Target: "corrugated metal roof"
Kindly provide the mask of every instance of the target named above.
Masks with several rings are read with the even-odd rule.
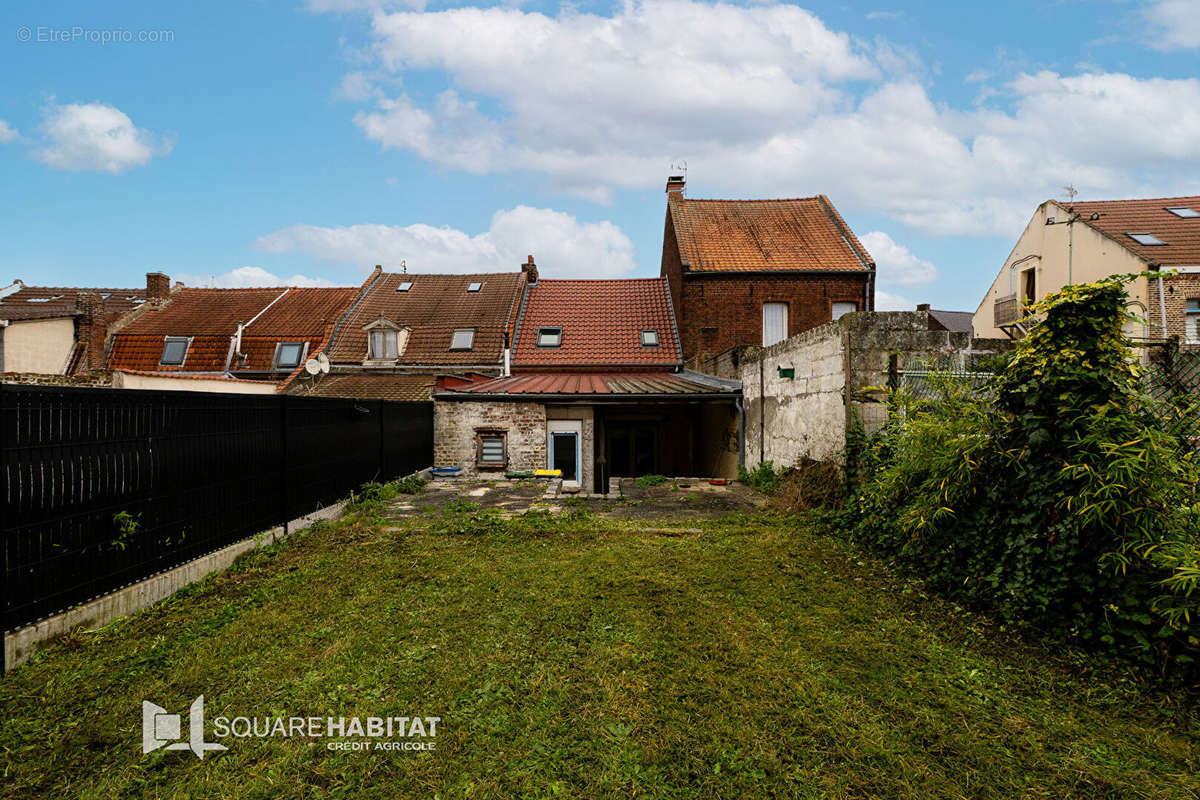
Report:
[[[439,379],[433,394],[438,397],[469,396],[528,395],[627,397],[675,395],[732,395],[740,392],[740,382],[726,381],[693,373],[646,373],[540,373],[520,374],[505,378],[492,378],[476,375],[461,378],[449,377]]]

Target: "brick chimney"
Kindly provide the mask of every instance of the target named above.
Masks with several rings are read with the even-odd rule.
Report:
[[[160,272],[151,272],[146,274],[146,292],[148,301],[166,301],[170,295],[170,280],[168,275]]]
[[[673,175],[668,177],[666,185],[666,193],[683,195],[682,194],[686,185],[686,176],[682,175]]]
[[[927,303],[918,304],[916,308],[917,311],[921,311],[928,312],[931,310],[931,304]]]
[[[521,265],[522,272],[526,273],[527,283],[530,284],[537,284],[538,280],[538,271],[532,255],[527,255],[527,262]]]
[[[76,301],[76,307],[80,315],[77,322],[77,341],[83,345],[83,356],[75,370],[76,374],[103,369],[105,365],[105,343],[107,330],[103,299],[99,294],[91,293],[78,294]]]

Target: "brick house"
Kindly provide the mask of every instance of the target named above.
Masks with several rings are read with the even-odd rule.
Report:
[[[1126,335],[1135,340],[1158,342],[1176,336],[1184,349],[1200,349],[1200,196],[1062,203],[1050,199],[1039,206],[973,316],[976,336],[1020,338],[1024,331],[1027,306],[1072,283],[1093,281],[1111,275],[1162,271],[1162,276],[1139,276],[1128,284],[1129,309],[1143,320],[1126,325]]]
[[[461,467],[467,475],[497,476],[540,469],[561,469],[565,488],[605,493],[610,478],[654,474],[734,477],[740,450],[740,383],[685,371],[669,287],[665,278],[612,280],[544,280],[528,286],[515,329],[510,376],[491,377],[476,374],[439,379],[435,391],[435,464]]]
[[[295,394],[403,401],[427,401],[438,376],[470,373],[493,376],[507,373],[511,340],[526,283],[536,281],[537,269],[531,255],[519,271],[508,273],[453,274],[418,274],[388,273],[377,267],[335,326],[323,351],[329,362],[329,373],[312,376],[300,371],[289,381],[286,391]]]
[[[359,288],[298,288],[196,289],[184,287],[176,289],[165,303],[149,309],[121,327],[111,338],[107,364],[118,387],[242,393],[273,393],[325,344],[335,323],[359,293]]]
[[[701,200],[684,197],[684,177],[674,176],[667,181],[667,207],[660,274],[668,279],[686,361],[747,345],[767,346],[825,323],[851,311],[869,311],[874,309],[875,263],[826,196],[775,200]]]
[[[114,330],[145,307],[148,301],[163,302],[170,296],[169,278],[164,273],[147,273],[145,287],[137,289],[27,286],[20,280],[0,289],[0,373],[10,373],[9,379],[15,379],[16,374],[80,376],[105,369],[106,343]]]

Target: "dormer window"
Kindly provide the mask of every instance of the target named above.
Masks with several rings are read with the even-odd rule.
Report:
[[[660,342],[658,332],[656,329],[647,329],[641,331],[641,345],[644,347],[658,347]]]
[[[396,324],[385,317],[381,317],[363,328],[367,333],[367,353],[363,364],[386,365],[394,364],[405,349],[409,332],[408,328]]]
[[[538,331],[537,346],[542,347],[553,348],[560,347],[562,342],[562,327],[541,327]]]
[[[471,282],[468,286],[467,291],[471,293],[479,292],[482,286],[482,282]]]
[[[472,349],[475,329],[459,329],[454,331],[451,342],[450,349],[454,351],[467,351]]]
[[[190,338],[186,337],[181,337],[169,336],[165,337],[164,346],[160,359],[160,365],[169,366],[183,366],[190,343]]]
[[[300,364],[307,347],[307,342],[279,342],[276,347],[272,368],[274,370],[290,370],[296,368]]]
[[[398,292],[407,292],[411,289],[413,285],[413,281],[402,281],[398,286],[396,290]]]

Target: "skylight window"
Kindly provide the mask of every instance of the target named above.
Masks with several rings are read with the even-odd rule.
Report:
[[[641,330],[641,345],[644,347],[655,347],[659,346],[659,338],[658,331],[653,329]]]
[[[1194,218],[1200,218],[1200,211],[1184,206],[1186,207],[1167,207],[1166,210],[1178,217],[1187,219]]]
[[[398,292],[407,292],[411,289],[413,285],[413,281],[404,281],[399,284],[396,290]]]
[[[190,341],[189,337],[173,337],[169,336],[165,337],[164,346],[160,360],[160,365],[175,366],[182,366],[186,357]]]
[[[1148,246],[1160,245],[1164,245],[1167,243],[1151,233],[1128,233],[1125,234],[1140,244]]]
[[[45,303],[62,298],[62,295],[55,295],[50,297],[30,298],[27,299],[26,302],[37,303]]]
[[[538,329],[537,347],[560,347],[562,342],[562,327],[542,327]]]
[[[459,329],[454,331],[450,348],[452,350],[471,350],[473,347],[473,341],[475,330],[473,329]]]
[[[467,292],[478,292],[481,290],[482,284],[481,282],[471,282],[468,286]]]
[[[276,348],[273,367],[276,369],[293,369],[299,365],[305,349],[305,342],[279,342]]]

